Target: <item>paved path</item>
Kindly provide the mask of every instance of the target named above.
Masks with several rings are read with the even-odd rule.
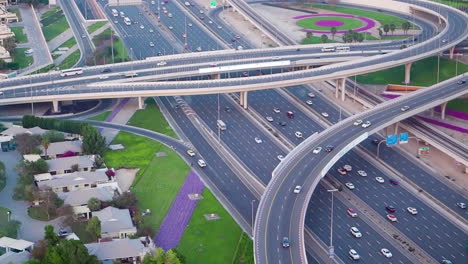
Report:
[[[5,164],[7,179],[7,183],[4,189],[0,193],[0,206],[8,208],[12,211],[12,219],[17,220],[21,222],[21,226],[19,231],[18,238],[24,239],[30,241],[36,241],[43,239],[44,229],[45,225],[49,224],[54,225],[57,231],[62,220],[58,219],[48,222],[43,222],[30,218],[27,213],[28,203],[24,201],[16,201],[12,199],[13,190],[17,182],[17,174],[14,169],[16,165],[21,159],[21,155],[16,151],[11,151],[9,152],[0,152],[0,160]]]
[[[74,52],[78,50],[79,49],[77,45],[74,45],[73,47],[66,51],[66,52],[56,59],[54,61],[55,65],[59,65],[68,57]],[[69,69],[70,68],[74,65],[68,65]],[[66,64],[65,66],[67,66]]]
[[[73,32],[71,29],[68,29],[62,33],[48,42],[47,43],[48,47],[50,51],[54,51],[55,49],[59,47],[65,42],[71,38],[74,37]]]
[[[138,108],[138,102],[136,98],[125,98],[115,107],[111,114],[107,117],[106,122],[110,122],[118,124],[126,124],[130,119]],[[119,131],[114,129],[105,128],[101,130],[101,134],[106,138],[106,142],[109,143],[115,138]]]
[[[154,240],[156,245],[163,248],[166,251],[173,248],[176,248],[184,232],[186,227],[190,220],[194,210],[197,204],[197,200],[190,200],[188,195],[194,193],[202,193],[204,186],[197,174],[191,170],[188,175],[176,198],[168,212]]]

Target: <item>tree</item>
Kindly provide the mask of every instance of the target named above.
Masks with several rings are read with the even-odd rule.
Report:
[[[171,250],[170,250],[166,252],[166,263],[169,264],[181,264],[181,263],[176,254]]]
[[[54,264],[72,263],[75,264],[97,264],[99,263],[96,256],[90,255],[87,249],[81,241],[77,240],[61,240],[59,244],[56,246],[48,248],[44,259],[41,263]]]
[[[380,39],[382,39],[383,33],[382,29],[380,28],[377,30],[379,31],[379,35]]]
[[[177,249],[178,248],[174,248],[172,249],[171,249],[177,256],[180,261],[181,264],[185,264],[186,262],[186,257],[180,253]]]
[[[362,34],[358,34],[357,41],[357,42],[361,42],[360,43],[364,41],[364,35]]]
[[[313,33],[311,32],[306,32],[306,37],[310,42],[312,38],[313,37]]]
[[[101,233],[101,224],[100,220],[96,217],[92,217],[88,222],[86,227],[86,231],[95,237],[99,237]]]
[[[31,256],[35,259],[42,261],[44,258],[46,253],[47,247],[46,241],[44,240],[39,240],[36,244],[31,252]]]
[[[393,35],[396,28],[396,25],[392,23],[393,24],[390,24],[389,28],[390,26],[390,31],[392,32],[392,36]]]
[[[54,130],[49,130],[51,131],[47,131],[42,137],[47,137],[51,143],[57,142],[61,142],[65,140],[65,138],[64,134]]]
[[[12,55],[16,53],[16,43],[14,37],[9,37],[11,38],[4,39],[3,42],[3,47]]]
[[[81,134],[83,137],[83,152],[86,154],[97,154],[102,155],[106,148],[106,145],[105,138],[98,132],[96,128],[88,124],[83,124],[82,128],[81,129]]]
[[[57,234],[55,233],[54,228],[52,225],[46,225],[44,229],[45,229],[44,239],[46,242],[48,247],[52,247],[57,245],[59,242],[59,238]]]
[[[34,149],[35,149],[39,146],[40,142],[38,138],[38,137],[30,135],[31,134],[24,134],[20,134],[15,136],[15,140],[17,144],[17,148],[20,153],[24,155],[25,154],[29,154],[33,153]]]
[[[49,147],[51,142],[50,143],[50,139],[46,136],[43,136],[41,142],[42,147],[44,148],[45,156],[47,156],[47,151]]]
[[[403,23],[402,24],[402,30],[403,30],[406,35],[411,26],[409,22],[405,22]]]
[[[88,200],[88,208],[92,211],[97,211],[101,209],[101,201],[98,199],[93,197]]]
[[[385,24],[383,28],[383,29],[386,34],[387,36],[390,29],[390,26],[387,24]]]
[[[332,39],[334,39],[335,34],[337,33],[337,28],[335,27],[331,27],[331,30],[330,31],[332,35]]]
[[[137,199],[135,195],[131,192],[125,192],[113,200],[114,204],[114,206],[120,208],[120,209],[129,208],[135,206],[137,202]]]
[[[323,34],[322,33],[321,38],[322,43],[326,43],[328,40],[328,36],[325,34]]]

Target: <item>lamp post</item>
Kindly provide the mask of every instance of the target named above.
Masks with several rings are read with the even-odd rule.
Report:
[[[330,258],[334,258],[335,254],[334,255],[333,237],[333,221],[334,203],[334,192],[338,191],[338,189],[329,189],[331,190],[327,190],[327,192],[331,192],[331,213],[330,232],[330,238],[329,255]]]
[[[8,210],[7,213],[8,222],[10,222],[10,219],[11,211]]]

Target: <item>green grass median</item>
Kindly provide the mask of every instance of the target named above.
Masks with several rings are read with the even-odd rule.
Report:
[[[12,31],[15,35],[15,38],[16,42],[21,44],[23,43],[27,43],[28,41],[27,35],[24,32],[24,27],[22,26],[19,26],[15,27],[10,27]]]
[[[44,36],[47,42],[53,39],[70,28],[66,18],[63,13],[63,11],[57,8],[55,8],[48,11],[42,15],[41,23]]]

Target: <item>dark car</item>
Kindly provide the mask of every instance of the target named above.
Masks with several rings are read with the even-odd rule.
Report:
[[[460,85],[461,85],[466,83],[466,80],[461,80],[456,83]]]
[[[394,185],[398,185],[400,183],[398,181],[394,179],[390,179],[389,182]]]
[[[287,237],[283,237],[282,246],[284,248],[288,248],[290,246],[289,242],[289,238]]]
[[[294,119],[294,113],[291,111],[287,111],[286,113],[288,118],[292,119],[293,117]]]
[[[284,127],[284,125],[285,127],[287,123],[283,121],[277,123],[279,124],[279,125]]]
[[[330,152],[334,150],[334,146],[328,145],[325,149],[325,151],[329,153]]]
[[[101,73],[110,73],[112,70],[110,68],[106,68],[102,70]]]
[[[373,144],[378,145],[380,141],[377,139],[373,139],[372,142]]]
[[[386,206],[386,210],[390,212],[395,212],[396,211],[395,207],[391,206]]]
[[[228,113],[232,112],[232,109],[229,107],[225,107],[225,112],[229,112]]]
[[[60,228],[58,232],[59,236],[66,236],[70,233],[69,232],[67,228],[62,228],[64,227]]]
[[[301,51],[301,49],[299,48],[297,48],[296,51]]]

